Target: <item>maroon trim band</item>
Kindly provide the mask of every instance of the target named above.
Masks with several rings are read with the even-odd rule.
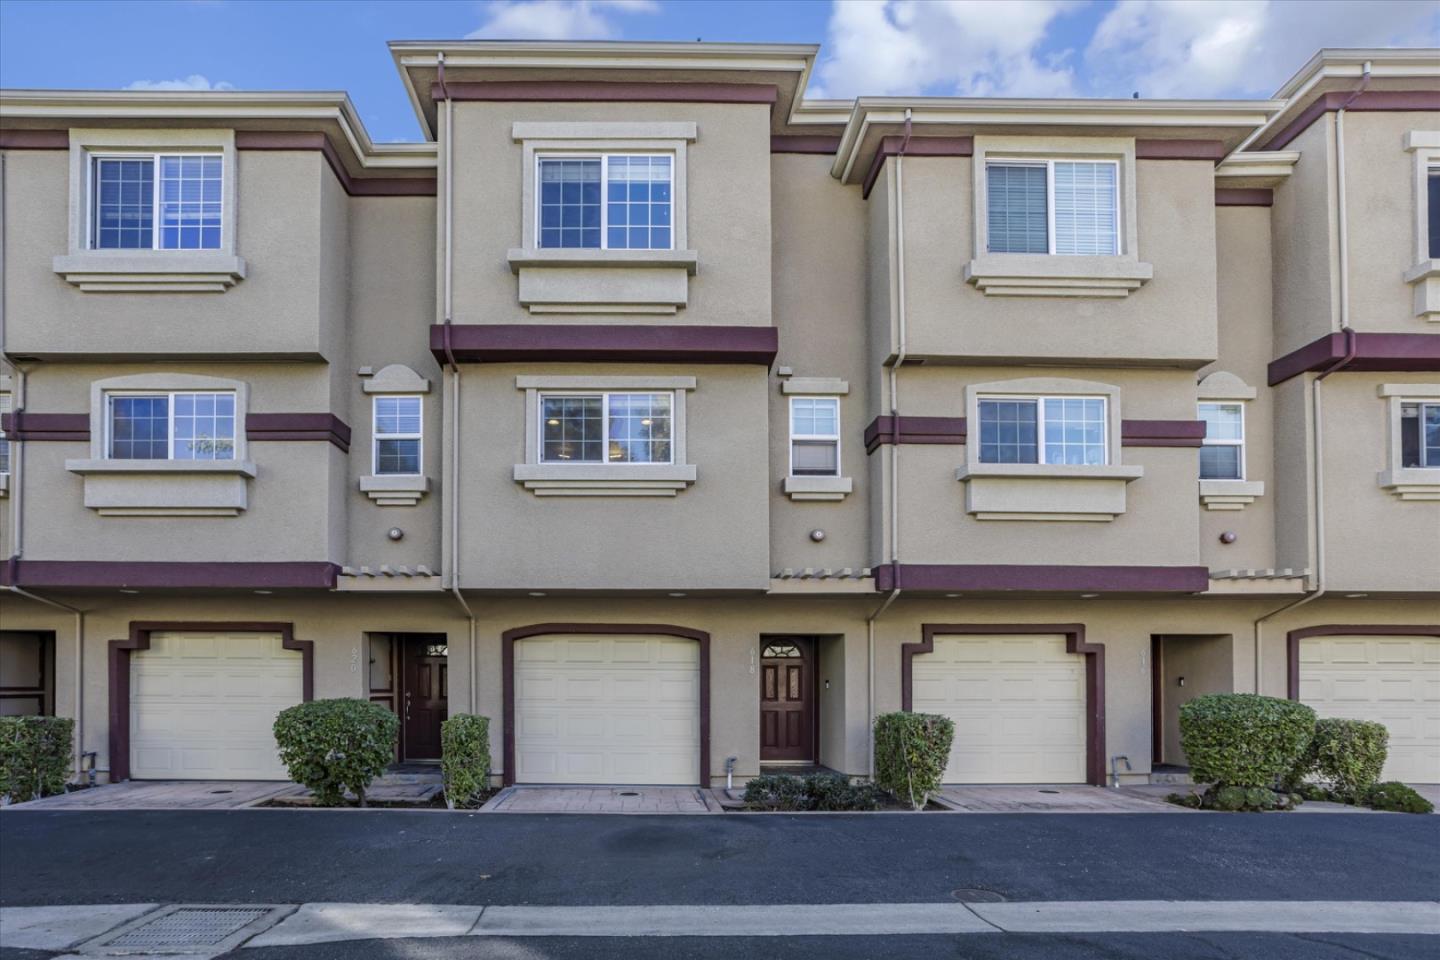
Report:
[[[593,81],[486,81],[482,82],[448,82],[443,91],[439,83],[432,83],[430,92],[433,99],[443,100],[446,90],[453,101],[535,102],[670,102],[774,105],[778,100],[778,87],[772,84],[728,83],[660,83]]]
[[[132,651],[149,650],[153,632],[208,631],[281,633],[283,649],[300,652],[302,659],[302,698],[306,703],[314,699],[314,641],[294,639],[292,622],[280,622],[131,621],[128,639],[109,641],[108,670],[109,704],[109,770],[111,783],[130,778],[130,702],[131,682],[130,659]]]
[[[1302,640],[1310,637],[1344,635],[1371,636],[1425,636],[1440,637],[1440,625],[1352,624],[1326,624],[1292,630],[1287,633],[1287,698],[1299,701],[1300,673],[1299,654]]]
[[[888,563],[874,568],[876,590],[882,592],[900,588],[912,591],[1021,591],[1139,593],[1202,593],[1209,587],[1209,568],[1199,566],[1088,565],[900,564]]]
[[[1201,447],[1206,435],[1206,425],[1204,421],[1192,420],[1122,420],[1121,445],[1129,447]]]
[[[21,441],[74,441],[87,442],[90,438],[90,414],[50,413],[35,413],[22,410],[0,416],[0,427],[9,439]]]
[[[1215,206],[1248,206],[1269,207],[1273,205],[1273,190],[1266,188],[1224,188],[1216,187],[1215,192]]]
[[[40,588],[264,589],[334,589],[339,566],[328,562],[157,562],[12,560],[0,570],[0,585]]]
[[[902,710],[909,712],[913,709],[913,657],[933,652],[935,636],[1003,634],[1026,635],[1061,634],[1065,636],[1067,652],[1085,656],[1087,710],[1086,715],[1086,765],[1087,783],[1104,787],[1106,774],[1105,760],[1106,730],[1104,644],[1086,642],[1084,624],[922,624],[922,640],[917,643],[906,643],[901,645],[901,684]],[[957,730],[957,736],[964,736],[967,731]]]
[[[700,630],[663,624],[592,623],[539,623],[502,632],[503,742],[503,783],[508,786],[515,783],[516,768],[515,751],[515,699],[514,646],[516,641],[535,636],[589,634],[621,635],[630,634],[672,636],[696,640],[699,644],[699,786],[708,787],[711,775],[710,752],[710,634]]]
[[[353,196],[435,196],[437,192],[435,177],[397,178],[354,178],[346,169],[339,155],[325,134],[311,131],[236,131],[236,150],[277,151],[320,151],[347,194]]]
[[[930,157],[967,157],[973,155],[973,137],[969,136],[953,137],[912,137],[905,151],[905,156]],[[901,147],[905,140],[904,136],[885,136],[881,140],[862,184],[862,198],[868,198],[887,158],[899,155]]]
[[[833,155],[839,148],[842,138],[838,136],[804,135],[772,135],[770,149],[772,154],[812,154]]]
[[[70,143],[68,129],[0,129],[0,149],[35,150],[68,150]]]
[[[778,332],[774,327],[746,326],[567,324],[484,324],[449,326],[450,347],[456,360],[481,363],[518,362],[677,362],[719,364],[772,364],[778,348]],[[446,363],[446,325],[431,325],[430,347],[438,362]]]
[[[1440,334],[1404,333],[1355,333],[1354,338],[1355,357],[1344,366],[1346,371],[1369,372],[1440,372]],[[1268,367],[1268,385],[1274,386],[1301,374],[1322,370],[1347,356],[1344,333],[1336,332],[1322,337],[1271,362]]]
[[[248,414],[245,421],[246,436],[249,441],[328,441],[344,452],[348,453],[352,430],[341,418],[329,413],[271,413],[267,414]]]
[[[1327,112],[1334,112],[1350,101],[1345,110],[1352,112],[1419,112],[1440,111],[1440,91],[1417,90],[1413,91],[1367,90],[1356,96],[1350,91],[1336,91],[1325,93],[1314,101],[1278,133],[1257,150],[1268,151],[1281,149],[1302,133],[1319,117]]]
[[[966,443],[967,429],[966,420],[962,417],[941,417],[891,416],[887,415],[876,417],[864,431],[864,441],[867,454],[871,454],[883,444],[962,444]]]
[[[1136,160],[1197,160],[1218,161],[1224,158],[1228,152],[1223,141],[1213,140],[1157,139],[1136,139],[1135,144]]]

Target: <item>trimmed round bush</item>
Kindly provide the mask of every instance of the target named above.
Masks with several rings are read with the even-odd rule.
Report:
[[[1195,782],[1211,782],[1218,786],[1270,787],[1291,774],[1314,735],[1316,713],[1309,707],[1294,701],[1252,694],[1214,694],[1197,697],[1184,704],[1179,711],[1181,742]]]
[[[1354,802],[1363,796],[1366,790],[1379,781],[1388,754],[1388,729],[1380,722],[1336,718],[1318,719],[1306,757],[1310,762],[1310,769],[1331,785],[1333,792],[1347,802]]]
[[[69,777],[74,726],[73,719],[48,716],[0,716],[0,797],[5,797],[13,804],[64,792]]]
[[[876,783],[880,788],[916,810],[922,810],[940,786],[947,765],[954,734],[954,723],[948,718],[940,715],[905,712],[892,712],[877,716],[874,724]]]
[[[281,759],[291,778],[313,791],[317,804],[336,807],[343,803],[346,789],[354,793],[361,807],[365,806],[365,792],[372,780],[383,773],[386,766],[394,759],[399,729],[399,720],[392,712],[377,703],[351,698],[341,698],[306,702],[284,710],[278,715],[273,728]]]
[[[1423,814],[1434,813],[1434,805],[1406,784],[1396,781],[1388,781],[1370,785],[1363,794],[1362,801],[1365,805],[1377,810]]]
[[[489,796],[491,764],[489,737],[489,719],[483,716],[462,714],[445,719],[441,726],[442,760],[442,772],[447,806],[451,808],[473,809],[482,805]]]

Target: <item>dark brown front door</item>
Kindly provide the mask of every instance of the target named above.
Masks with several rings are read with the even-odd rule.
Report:
[[[447,718],[448,683],[447,668],[448,657],[445,638],[408,637],[404,640],[402,653],[404,685],[401,707],[403,754],[404,760],[432,760],[441,758],[440,724]]]
[[[814,678],[813,649],[807,639],[762,640],[761,671],[761,762],[785,761],[814,762]]]

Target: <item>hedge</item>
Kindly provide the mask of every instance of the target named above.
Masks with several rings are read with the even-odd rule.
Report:
[[[871,783],[851,783],[847,777],[836,774],[813,774],[803,777],[788,775],[763,775],[747,781],[744,797],[745,804],[752,809],[775,811],[865,811],[879,809],[882,792]]]
[[[1370,787],[1379,781],[1388,754],[1388,731],[1384,724],[1372,721],[1337,718],[1322,718],[1316,722],[1314,735],[1301,765],[1306,775],[1313,772],[1330,785],[1334,793],[1348,802],[1358,801]]]
[[[70,771],[74,724],[73,719],[48,716],[0,716],[0,797],[6,797],[13,804],[64,792]]]
[[[1428,814],[1434,812],[1434,805],[1412,788],[1405,784],[1397,781],[1387,781],[1370,785],[1361,798],[1362,802],[1373,809],[1406,813]]]
[[[1214,694],[1197,697],[1180,706],[1181,746],[1190,764],[1192,778],[1198,782],[1212,782],[1218,786],[1269,787],[1288,777],[1303,755],[1314,733],[1315,713],[1311,708],[1294,701],[1252,694]]]
[[[446,803],[449,808],[473,809],[481,806],[489,796],[491,764],[489,741],[489,719],[483,716],[460,714],[446,720],[441,724],[442,770]]]
[[[372,780],[383,773],[386,766],[394,759],[400,721],[391,711],[377,703],[356,699],[342,698],[306,702],[284,710],[278,715],[273,728],[281,759],[292,779],[310,789],[321,806],[342,805],[346,789],[354,793],[361,807],[365,806],[365,792]]]
[[[879,787],[916,810],[923,809],[933,794],[937,792],[947,766],[954,733],[954,722],[942,715],[894,712],[877,716],[874,725],[875,751],[875,782]]]

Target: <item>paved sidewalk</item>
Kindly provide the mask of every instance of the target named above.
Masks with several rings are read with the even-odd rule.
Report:
[[[104,785],[5,807],[6,811],[93,810],[155,810],[236,809],[253,806],[282,794],[300,789],[296,784],[286,781],[128,781]]]
[[[1131,792],[1130,788],[1119,789],[1070,784],[1053,785],[1039,784],[1016,785],[954,785],[943,787],[938,798],[942,804],[960,812],[979,813],[1192,813],[1196,811],[1165,802],[1164,796],[1176,788],[1169,786],[1157,796]]]
[[[712,801],[707,791],[692,787],[635,786],[585,787],[512,786],[504,789],[484,806],[483,811],[489,813],[569,813],[592,814],[704,814],[721,811],[719,806]]]

